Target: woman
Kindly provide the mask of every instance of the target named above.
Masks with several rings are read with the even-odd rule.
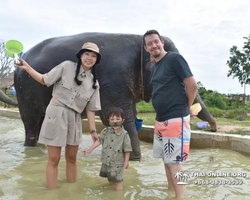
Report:
[[[65,146],[66,172],[67,182],[75,182],[77,178],[77,166],[76,161],[79,144],[81,143],[82,137],[82,131],[81,114],[84,109],[86,110],[90,131],[93,141],[99,140],[95,126],[95,111],[100,110],[99,85],[95,75],[95,65],[101,62],[101,55],[98,46],[90,42],[86,42],[75,56],[79,59],[77,63],[68,60],[61,63],[49,72],[43,75],[34,70],[29,64],[22,59],[18,59],[23,63],[22,67],[15,63],[16,66],[23,69],[33,77],[38,82],[49,87],[54,84],[52,94],[52,98],[47,108],[44,120],[41,129],[38,142],[47,145],[48,153],[48,161],[46,171],[47,189],[53,189],[57,187],[58,171],[58,165],[60,160],[61,148]]]

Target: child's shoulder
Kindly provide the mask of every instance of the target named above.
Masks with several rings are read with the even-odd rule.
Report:
[[[130,134],[126,131],[126,128],[125,130],[123,126],[121,130],[122,132],[122,134],[126,136],[126,135]]]
[[[110,127],[106,127],[101,131],[102,134],[106,134],[104,133],[111,131],[113,129]]]

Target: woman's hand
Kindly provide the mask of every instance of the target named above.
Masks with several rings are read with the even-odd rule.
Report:
[[[19,62],[22,62],[22,65],[18,65],[18,64],[15,60],[14,63],[16,66],[17,67],[21,69],[24,69],[25,71],[31,68],[29,64],[24,60],[20,58],[19,60],[18,58]]]
[[[98,141],[99,143],[99,137],[97,133],[95,132],[94,131],[91,135],[93,142],[94,142]]]
[[[26,61],[22,59],[17,59],[22,62],[22,65],[18,65],[18,63],[14,62],[14,63],[16,66],[17,67],[21,69],[24,69],[28,74],[32,76],[35,80],[43,85],[45,85],[45,83],[43,79],[42,74],[41,74],[32,68]]]

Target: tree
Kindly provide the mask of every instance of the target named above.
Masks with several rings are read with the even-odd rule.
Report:
[[[5,52],[5,45],[3,41],[1,39],[0,44],[0,78],[3,78],[7,76],[13,71],[14,67],[14,59],[8,56]]]
[[[242,51],[238,50],[237,46],[232,46],[234,47],[230,48],[230,56],[228,62],[227,60],[227,64],[229,67],[229,71],[226,77],[233,76],[233,78],[237,77],[242,87],[244,84],[244,104],[245,102],[245,96],[246,91],[245,90],[245,86],[246,84],[250,84],[250,34],[248,37],[244,37],[242,38],[247,40],[244,44]]]
[[[206,90],[206,89],[203,84],[199,81],[197,83],[198,88],[198,92],[202,100],[203,99],[204,100],[206,96],[207,95],[211,93],[213,93],[213,91],[211,90]]]
[[[223,110],[226,109],[228,100],[227,100],[225,96],[215,91],[215,92],[207,94],[205,97],[205,99],[203,100],[206,106],[211,107],[215,107]]]

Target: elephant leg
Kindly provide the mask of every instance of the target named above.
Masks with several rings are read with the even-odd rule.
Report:
[[[140,145],[140,141],[138,135],[135,124],[136,112],[136,105],[134,104],[135,105],[130,105],[124,108],[121,108],[126,110],[125,113],[126,118],[125,116],[124,126],[125,130],[129,133],[131,141],[132,148],[133,150],[130,155],[130,160],[135,161],[140,161],[141,157]]]
[[[212,115],[211,114],[208,110],[201,98],[199,94],[197,93],[196,97],[194,101],[194,103],[200,103],[200,104],[202,108],[202,109],[197,116],[200,119],[204,121],[210,122],[209,123],[210,127],[210,131],[215,132],[217,131],[217,127],[216,122]]]
[[[45,109],[46,107],[36,98],[34,96],[31,90],[30,89],[22,90],[16,86],[16,90],[20,92],[18,93],[17,94],[17,98],[19,103],[18,105],[21,117],[22,120],[24,125],[25,131],[25,140],[24,145],[27,146],[36,146],[41,126],[42,123],[44,118]],[[20,95],[18,94],[23,93]]]
[[[36,146],[39,135],[40,130],[43,119],[41,119],[35,118],[37,119],[32,118],[28,118],[27,121],[28,121],[27,123],[25,119],[24,125],[25,127],[25,139],[24,146]]]
[[[21,117],[22,120],[24,125],[25,131],[25,140],[24,145],[27,146],[36,146],[40,130],[44,117],[43,117],[41,109],[38,109],[30,106],[26,104],[22,104],[21,107],[19,104],[19,109]]]

